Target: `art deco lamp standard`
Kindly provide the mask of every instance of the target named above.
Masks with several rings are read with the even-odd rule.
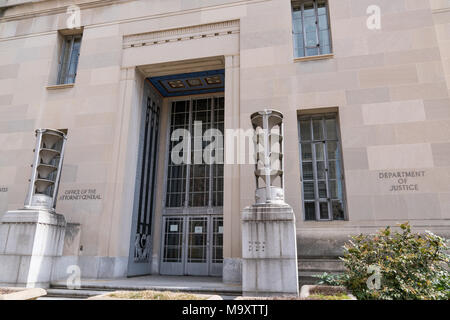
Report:
[[[252,124],[255,131],[254,139],[255,147],[256,166],[255,170],[256,184],[257,189],[255,194],[256,204],[273,203],[284,204],[284,176],[283,169],[284,165],[283,158],[283,116],[280,112],[272,110],[265,110],[251,115]],[[264,182],[264,186],[260,186],[261,181]]]
[[[297,254],[295,220],[293,209],[284,201],[283,154],[283,116],[280,112],[272,110],[265,110],[252,114],[251,119],[255,134],[254,138],[256,159],[255,175],[256,179],[255,204],[245,208],[242,212],[242,249],[243,265],[242,272],[243,294],[249,296],[257,296],[298,295],[298,285]]]
[[[63,161],[65,145],[67,139],[66,135],[62,131],[51,129],[38,129],[36,132],[36,146],[34,152],[34,160],[32,166],[33,167],[28,193],[25,202],[25,209],[46,210],[50,212],[55,212],[57,196]]]
[[[30,287],[48,287],[51,279],[52,266],[57,257],[61,257],[63,252],[66,223],[64,216],[56,213],[55,208],[63,161],[64,150],[66,141],[66,134],[62,131],[50,129],[37,129],[36,134],[36,144],[29,188],[23,209],[7,211],[3,216],[0,225],[0,233],[7,237],[0,237],[0,285]]]

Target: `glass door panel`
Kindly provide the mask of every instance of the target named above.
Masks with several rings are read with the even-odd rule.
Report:
[[[188,254],[187,257],[186,270],[186,274],[191,275],[208,275],[208,217],[188,217],[189,224],[188,231],[187,238],[188,236],[187,249]]]
[[[183,261],[184,259],[184,217],[165,217],[164,220],[164,232],[162,256],[162,261],[161,266],[160,273],[166,275],[178,275],[182,274],[184,269],[184,265]]]
[[[211,245],[211,256],[210,275],[217,276],[222,276],[223,258],[223,217],[212,217],[212,227],[211,238],[212,236]]]

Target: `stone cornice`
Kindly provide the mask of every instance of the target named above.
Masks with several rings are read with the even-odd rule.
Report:
[[[70,3],[70,4],[63,6],[31,11],[23,13],[0,17],[0,23],[4,22],[27,19],[36,17],[40,16],[51,15],[55,14],[66,13],[68,7],[74,3]],[[81,10],[117,4],[130,2],[135,0],[93,0],[82,3],[78,3],[76,4]],[[34,2],[28,2],[15,5],[14,6],[24,5],[29,5],[33,6]],[[8,9],[8,7],[1,8],[0,6],[0,10],[4,9]]]
[[[261,2],[271,1],[273,0],[238,0],[235,2],[229,3],[225,3],[179,11],[180,12],[170,12],[153,15],[149,15],[140,17],[136,17],[117,21],[103,23],[106,25],[113,23],[119,23],[137,21],[154,17],[158,17],[169,16],[184,13],[196,12],[202,10],[208,9],[223,8]],[[64,13],[66,13],[67,9],[72,3],[64,6],[44,9],[23,13],[5,16],[0,16],[0,23],[4,22],[27,19],[42,16]],[[82,3],[75,3],[81,10],[99,7],[130,2],[134,1],[136,0],[93,0]],[[25,5],[33,5],[34,2],[22,4]],[[0,7],[0,13],[3,8]]]
[[[448,7],[446,8],[435,9],[431,11],[433,12],[431,13],[436,14],[450,12],[450,7]]]
[[[139,34],[125,36],[123,40],[123,48],[125,48],[162,44],[170,42],[190,40],[209,37],[220,36],[239,33],[239,20],[230,20],[221,22],[192,26],[163,30]]]

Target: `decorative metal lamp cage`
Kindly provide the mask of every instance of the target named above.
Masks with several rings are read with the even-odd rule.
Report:
[[[273,110],[265,110],[251,114],[251,120],[255,133],[253,140],[255,144],[255,156],[256,166],[255,170],[256,186],[256,191],[255,196],[256,200],[256,204],[265,204],[269,203],[276,204],[284,204],[284,187],[283,130],[283,113]]]
[[[65,145],[67,138],[65,133],[61,131],[52,129],[36,129],[36,146],[34,150],[34,160],[32,165],[32,173],[29,188],[24,207],[27,209],[46,210],[51,212],[55,211],[57,196],[63,160]]]

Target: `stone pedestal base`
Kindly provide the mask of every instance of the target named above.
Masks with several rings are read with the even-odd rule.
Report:
[[[66,223],[63,215],[57,214],[53,214],[46,211],[32,210],[17,210],[15,211],[9,211],[3,216],[0,226],[0,286],[6,286],[37,287],[48,288],[50,280],[53,262],[55,258],[62,255]]]
[[[244,209],[242,213],[242,250],[243,255],[242,276],[243,281],[242,286],[244,296],[265,296],[298,295],[299,291],[298,286],[298,270],[296,241],[295,218],[292,208],[288,205],[276,205],[266,204],[264,205],[255,205]]]

